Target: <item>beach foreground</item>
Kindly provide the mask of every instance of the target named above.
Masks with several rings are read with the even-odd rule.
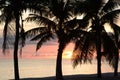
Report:
[[[56,62],[55,64],[56,60],[54,59],[39,59],[35,60],[31,59],[20,59],[19,62],[20,79],[23,80],[55,80],[55,70]],[[97,75],[96,75],[97,73],[96,71],[97,69],[96,65],[97,63],[95,59],[92,64],[85,64],[79,65],[74,69],[72,66],[71,61],[67,59],[63,59],[63,65],[62,69],[64,77],[65,80],[97,80]],[[1,59],[0,62],[0,80],[11,80],[9,79],[13,80],[14,79],[14,75],[13,62],[11,59]],[[107,62],[102,62],[102,68],[101,66],[103,79],[101,80],[120,80],[120,67],[118,69],[119,75],[118,79],[114,79],[113,76],[113,74],[114,70],[109,66]],[[48,66],[49,64],[49,68],[48,70]],[[120,65],[120,63],[118,64]]]
[[[120,74],[119,72],[119,76],[115,78],[114,78],[112,73],[103,73],[105,74],[101,74],[103,75],[102,78],[103,79],[98,79],[96,74],[84,75],[68,75],[64,76],[64,80],[120,80]],[[24,78],[20,80],[55,80],[55,79],[54,75],[53,77],[49,77],[37,78]]]

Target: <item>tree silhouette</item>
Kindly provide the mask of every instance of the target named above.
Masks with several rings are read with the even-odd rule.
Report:
[[[4,29],[3,34],[4,32],[3,38],[4,36],[3,49],[4,54],[6,51],[4,51],[8,48],[9,44],[9,41],[10,43],[8,36],[9,34],[8,33],[10,29],[10,25],[8,25],[12,22],[15,23],[15,27],[14,31],[15,31],[14,37],[15,35],[14,48],[14,55],[13,53],[14,57],[14,70],[15,80],[19,80],[19,75],[18,60],[18,48],[20,37],[20,33],[22,33],[20,32],[24,33],[23,27],[21,27],[20,21],[21,21],[20,17],[22,17],[23,10],[24,11],[25,11],[29,8],[31,10],[37,10],[35,11],[39,10],[35,7],[33,6],[38,5],[37,1],[35,2],[34,0],[34,2],[31,0],[31,2],[27,0],[2,0],[0,1],[1,5],[0,4],[1,8],[0,7],[1,12],[0,21],[3,22],[3,21],[5,22]],[[32,5],[31,3],[32,1]],[[21,32],[20,31],[21,29]]]
[[[101,47],[102,47],[101,44],[102,37],[101,39],[102,31],[105,31],[103,25],[108,22],[109,24],[110,20],[112,23],[115,19],[117,15],[117,13],[118,15],[120,11],[119,9],[115,9],[119,4],[118,5],[117,1],[111,0],[106,1],[104,0],[96,0],[92,1],[90,0],[86,0],[84,1],[77,1],[75,9],[75,13],[78,14],[85,14],[84,19],[89,21],[90,19],[91,21],[91,29],[94,29],[91,31],[94,31],[96,35],[96,40],[95,38],[96,42],[97,58],[97,68],[98,78],[101,78],[101,57],[102,55],[101,50],[102,50]],[[116,61],[116,64],[118,64],[117,62],[119,61]]]
[[[54,39],[56,36],[58,39],[58,43],[59,43],[57,56],[56,69],[56,78],[57,80],[59,79],[63,80],[62,69],[62,55],[63,51],[66,46],[70,41],[70,38],[69,40],[67,29],[64,24],[65,22],[69,21],[72,16],[72,10],[71,12],[72,6],[70,4],[70,0],[65,1],[63,0],[50,0],[47,5],[48,5],[47,8],[49,9],[46,9],[46,13],[41,15],[42,14],[31,14],[29,18],[26,19],[29,21],[35,21],[37,24],[44,25],[44,27],[40,27],[27,31],[26,34],[27,36],[38,35],[36,36],[31,40],[39,40],[37,44],[37,46],[36,50],[38,50],[44,42],[45,42],[51,39],[52,38]],[[52,19],[54,20],[51,20]]]

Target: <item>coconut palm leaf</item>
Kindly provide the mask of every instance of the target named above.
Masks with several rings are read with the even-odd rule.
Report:
[[[101,21],[101,23],[103,23],[107,21],[110,21],[111,22],[117,18],[118,18],[118,14],[120,14],[120,9],[116,9],[118,10],[115,10],[106,14],[102,16]]]
[[[76,41],[75,46],[73,53],[73,58],[72,59],[73,63],[73,67],[76,67],[80,62],[80,64],[90,62],[90,64],[93,57],[93,54],[95,50],[95,37],[92,37],[94,36],[90,33],[91,34],[88,33],[86,34],[84,34],[84,36],[80,38],[80,39]]]
[[[77,29],[73,30],[75,29],[71,30],[66,31],[68,32],[67,35],[69,36],[70,40],[76,41],[80,39],[85,35],[89,32],[87,32],[83,30]],[[77,33],[77,34],[76,35],[76,33]]]
[[[44,32],[40,34],[39,34],[33,38],[32,37],[31,41],[35,41],[40,39],[45,36],[48,35],[49,31],[45,31],[47,32]]]
[[[28,38],[34,36],[34,35],[42,33],[47,31],[49,29],[46,27],[36,27],[38,28],[34,28],[25,32],[24,34],[26,38]]]
[[[111,27],[115,30],[113,31],[117,31],[118,35],[120,31],[120,26],[113,23],[110,23]]]
[[[4,32],[4,37],[5,35],[3,43],[3,52],[5,55],[7,51],[8,53],[9,49],[13,48],[14,42],[14,32],[15,34],[14,30],[15,32],[13,25],[10,25],[10,23],[7,27],[7,32]]]
[[[107,36],[113,33],[108,33],[108,34],[104,32],[102,35],[102,41],[103,45],[104,49],[103,47],[104,50],[103,50],[106,54],[104,55],[108,55],[108,52],[112,58],[114,53],[115,47],[115,46],[114,42],[110,36]]]
[[[114,37],[116,46],[118,47],[119,36],[120,32],[120,27],[117,25],[113,23],[111,23],[111,27],[113,28],[114,32]]]
[[[104,54],[103,54],[106,58],[106,59],[113,68],[115,68],[115,64],[114,59],[116,52],[116,47],[113,41],[111,40],[113,39],[107,38],[108,39],[104,38],[104,44],[103,42],[104,50]]]
[[[51,33],[49,33],[45,35],[41,37],[41,38],[37,44],[36,51],[41,47],[41,45],[52,38],[54,38],[53,34]]]
[[[3,53],[6,53],[6,51],[5,50],[7,49],[7,45],[9,47],[10,44],[10,39],[9,38],[11,37],[8,38],[9,35],[14,34],[14,32],[15,30],[12,29],[12,26],[14,27],[13,25],[11,25],[11,22],[14,22],[14,18],[13,18],[13,15],[7,16],[8,14],[11,14],[11,11],[8,11],[8,13],[5,13],[5,11],[1,12],[1,15],[0,15],[1,17],[0,17],[0,21],[1,23],[5,21],[4,29],[3,29]],[[8,32],[10,32],[9,34]],[[12,42],[13,40],[11,40]],[[8,39],[9,39],[9,42]],[[4,9],[5,10],[5,9]]]
[[[120,5],[120,3],[116,2],[118,1],[112,0],[108,0],[108,1],[103,8],[102,11],[106,12],[110,12],[111,11]]]
[[[115,34],[114,33],[115,38],[115,42],[117,47],[120,49],[120,27],[119,26],[115,24],[111,24]]]
[[[24,21],[22,15],[21,18],[20,16],[21,20],[20,33],[19,31],[20,35],[19,33],[19,38],[20,50],[20,54],[22,57],[22,49],[25,45],[25,41],[26,39],[24,34],[25,32],[23,23]]]
[[[34,14],[30,14],[30,17],[29,17],[25,20],[30,21],[34,21],[39,25],[49,26],[47,27],[51,29],[56,29],[56,25],[55,22],[54,22],[49,19],[45,17],[39,16],[41,15]]]
[[[6,23],[4,27],[3,34],[4,38],[3,43],[3,53],[5,53],[5,50],[7,46],[7,38],[6,40],[7,36],[8,26],[8,22],[6,20]]]

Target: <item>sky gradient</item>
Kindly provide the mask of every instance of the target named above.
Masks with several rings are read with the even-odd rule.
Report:
[[[36,49],[36,43],[35,42],[31,43],[33,42],[29,43],[27,42],[26,46],[24,48],[23,46],[22,52],[22,56],[19,55],[19,58],[36,59],[43,58],[56,58],[57,54],[58,46],[57,40],[52,40],[50,41],[49,41],[44,44],[43,45],[37,52]],[[71,43],[67,45],[63,53],[63,58],[70,58],[72,56],[72,52],[74,48],[74,44],[72,43]],[[9,58],[13,58],[13,49],[10,49],[9,52],[4,55],[2,52],[2,50],[0,47],[0,59],[6,58],[4,59]]]
[[[23,58],[56,58],[58,48],[58,44],[57,40],[58,39],[49,41],[46,43],[36,52],[36,42],[31,42],[27,41],[27,43],[25,47],[24,46],[23,50],[22,54],[23,52],[22,57]],[[3,43],[2,39],[4,39],[2,37],[3,33],[2,35],[3,31],[2,33],[3,29],[3,24],[0,25],[1,26],[0,29],[0,44],[1,42],[0,49],[0,59],[3,58],[12,58],[13,54],[12,56],[13,52],[13,50],[10,50],[10,53],[9,53],[5,55],[3,55],[2,50],[2,41]],[[70,58],[71,57],[74,46],[73,42],[72,44],[71,42],[65,49],[63,53],[63,57],[66,58]],[[38,25],[37,25],[33,22],[28,22],[30,23],[25,22],[24,25],[25,31],[26,31],[35,27],[38,27]],[[120,25],[120,16],[117,22],[118,25]],[[24,18],[29,15],[27,14],[30,12],[26,12],[28,13],[24,15]]]

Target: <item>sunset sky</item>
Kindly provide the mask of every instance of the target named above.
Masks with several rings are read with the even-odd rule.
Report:
[[[36,51],[36,43],[35,42],[33,43],[27,44],[23,49],[23,53],[22,51],[23,55],[22,53],[22,58],[56,58],[58,48],[58,44],[57,39],[55,40],[51,40],[44,44],[36,53],[35,49]],[[72,56],[72,52],[74,47],[74,44],[72,43],[70,43],[66,48],[64,51],[63,56],[63,58],[70,58]],[[24,24],[25,27],[24,27],[26,31],[33,28],[34,27],[38,27],[38,25],[37,25],[33,22],[27,23],[26,21]],[[12,51],[8,54],[4,56],[2,53],[2,48],[1,50],[2,45],[1,44],[0,46],[0,59],[3,58],[12,58],[13,51],[12,53]],[[1,25],[0,30],[0,43],[2,44],[2,37],[3,25]],[[120,25],[120,19],[119,17],[117,24]],[[29,11],[28,13],[27,11],[27,14],[24,14],[24,19],[27,15],[28,16]]]
[[[22,53],[23,53],[21,58],[30,58],[28,59],[33,58],[37,59],[40,58],[56,58],[58,47],[58,42],[56,41],[58,41],[56,38],[55,40],[51,40],[47,42],[36,52],[36,42],[31,42],[27,41],[27,43],[25,47],[23,49]],[[72,52],[74,47],[74,44],[72,43],[70,43],[65,49],[63,53],[63,58],[70,58],[72,56]],[[33,22],[24,22],[24,26],[25,30],[26,31],[33,28],[38,27],[40,26],[38,25]],[[2,48],[1,50],[2,46],[1,44],[0,47],[0,59],[5,58],[12,58],[13,57],[12,53],[13,55],[13,50],[10,50],[10,53],[9,53],[5,55],[2,54]],[[2,33],[3,29],[3,23],[0,28],[0,42],[2,45],[2,35],[3,31]],[[24,19],[28,16],[29,12],[27,10],[26,14],[23,15]]]
[[[27,42],[26,46],[24,48],[23,46],[22,52],[22,56],[21,57],[19,56],[21,58],[32,59],[47,58],[56,58],[58,47],[58,45],[57,40],[53,40],[46,42],[36,53],[36,43],[34,42],[33,44],[32,42],[30,43]],[[74,45],[75,44],[72,43],[68,44],[68,47],[67,45],[63,53],[63,58],[70,58],[72,56],[72,52],[74,47]],[[13,56],[13,50],[10,50],[9,53],[5,54],[7,55],[2,54],[2,49],[0,49],[0,59],[7,58],[12,58]]]

